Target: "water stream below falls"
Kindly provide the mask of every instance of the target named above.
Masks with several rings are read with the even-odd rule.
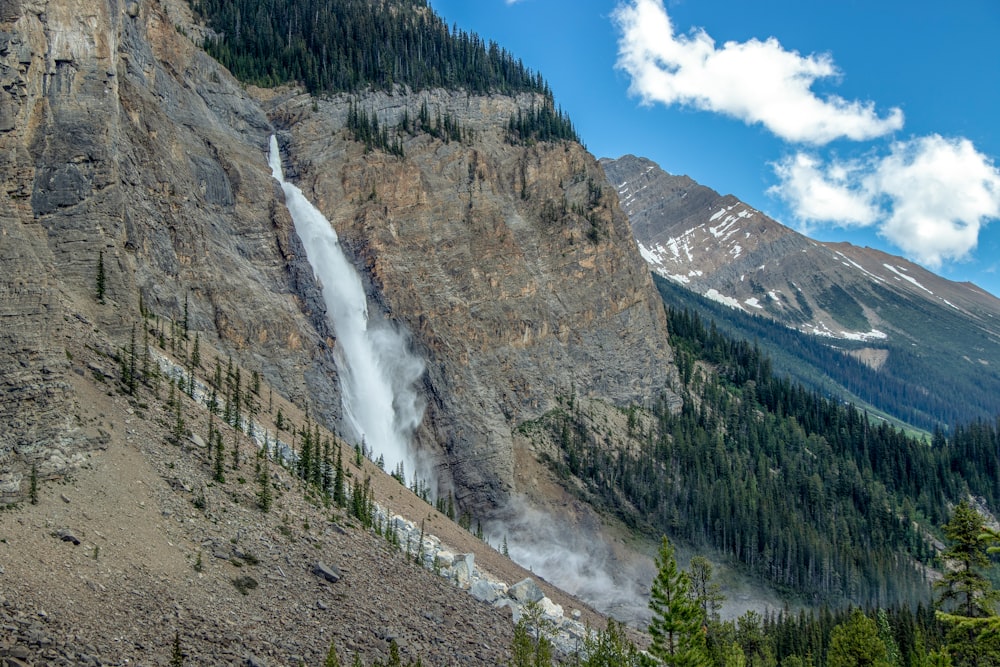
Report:
[[[366,444],[375,459],[382,455],[387,471],[395,471],[401,463],[408,481],[416,473],[421,479],[433,482],[433,471],[420,465],[411,443],[413,433],[422,420],[424,405],[415,385],[424,371],[424,362],[410,351],[406,332],[386,320],[370,318],[367,298],[360,276],[343,252],[336,232],[329,220],[306,198],[298,187],[284,180],[281,157],[276,137],[271,135],[268,162],[274,177],[283,189],[286,204],[315,276],[320,285],[328,316],[337,339],[334,354],[339,376],[347,437]]]

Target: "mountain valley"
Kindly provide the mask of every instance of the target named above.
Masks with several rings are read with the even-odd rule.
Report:
[[[1000,301],[871,249],[814,242],[738,202],[632,156],[599,161],[586,150],[543,79],[497,45],[448,27],[422,0],[196,1],[0,0],[0,564],[0,658],[11,664],[175,664],[178,651],[189,664],[320,665],[332,644],[345,664],[509,665],[517,621],[528,612],[514,585],[531,578],[546,616],[534,624],[558,632],[558,659],[570,662],[585,629],[604,629],[611,615],[632,624],[627,636],[643,648],[656,546],[669,534],[685,568],[705,554],[730,597],[723,618],[759,613],[867,605],[898,608],[927,602],[940,571],[941,526],[958,500],[973,497],[987,513],[1000,507]],[[350,375],[385,371],[391,378],[385,418],[410,441],[405,464],[355,414],[366,397]],[[363,296],[349,307],[381,356],[362,372],[345,363],[349,334],[337,318],[339,283],[357,280]],[[287,185],[297,187],[334,238],[317,242],[299,227]],[[310,250],[337,245],[352,271],[329,274]]]

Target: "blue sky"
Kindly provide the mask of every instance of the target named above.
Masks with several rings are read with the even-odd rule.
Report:
[[[588,149],[598,157],[617,157],[629,153],[650,158],[670,173],[686,174],[723,194],[731,193],[784,223],[821,240],[844,240],[902,255],[950,279],[973,282],[1000,296],[1000,55],[995,40],[1000,31],[1000,4],[994,0],[958,0],[944,5],[918,0],[725,1],[707,0],[429,0],[433,9],[449,23],[499,43],[550,82],[557,103],[569,114]]]

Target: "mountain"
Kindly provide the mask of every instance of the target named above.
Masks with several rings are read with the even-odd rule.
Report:
[[[381,660],[394,637],[440,665],[502,663],[511,626],[488,604],[471,611],[419,572],[408,582],[404,557],[385,553],[369,527],[311,486],[305,470],[286,472],[277,461],[261,462],[250,439],[281,437],[286,467],[305,460],[306,442],[350,453],[378,445],[352,435],[340,392],[340,339],[327,317],[328,304],[268,163],[270,136],[278,136],[284,170],[333,225],[368,295],[368,315],[401,333],[424,366],[416,387],[423,414],[413,439],[430,474],[413,486],[466,526],[510,508],[527,481],[544,477],[545,468],[514,444],[517,423],[543,414],[570,393],[619,404],[668,396],[676,376],[663,308],[615,195],[538,78],[490,46],[440,30],[425,2],[352,3],[391,17],[429,16],[436,39],[494,70],[478,90],[449,79],[447,89],[394,84],[310,95],[293,81],[266,89],[240,82],[202,48],[225,38],[226,25],[178,0],[123,3],[7,0],[0,6],[0,425],[0,524],[2,624],[18,630],[0,641],[7,662],[27,643],[32,660],[95,656],[103,663],[133,659],[163,663],[175,628],[202,665],[238,662],[246,645],[254,663],[319,664],[328,620],[345,646]],[[333,559],[359,586],[330,590],[308,572],[318,557]],[[266,518],[255,509],[254,486],[268,481],[278,499]],[[378,474],[367,464],[350,472],[349,486],[360,494]],[[389,479],[377,499],[391,505],[410,493]],[[248,542],[266,567],[258,570],[229,546]],[[268,27],[264,14],[239,22],[233,36]],[[229,582],[244,574],[261,585],[246,598]],[[293,1],[266,14],[275,20],[306,5]],[[410,519],[441,520],[420,501]]]
[[[16,2],[3,4],[3,193],[0,202],[4,339],[0,359],[4,388],[0,486],[8,501],[23,495],[32,463],[47,477],[59,475],[93,445],[95,434],[75,420],[66,322],[82,318],[105,336],[102,345],[113,351],[128,346],[131,329],[145,316],[183,322],[188,332],[211,340],[332,429],[345,433],[335,357],[338,348],[320,291],[267,164],[268,136],[279,134],[287,172],[330,219],[369,290],[373,316],[403,328],[426,367],[419,393],[427,409],[415,437],[444,493],[452,490],[462,508],[479,516],[500,506],[514,493],[512,426],[553,406],[557,394],[576,391],[613,401],[642,400],[668,389],[672,370],[662,308],[623,215],[594,158],[572,141],[541,142],[512,136],[511,119],[538,116],[552,101],[532,83],[508,95],[399,87],[313,97],[298,89],[247,89],[199,47],[217,35],[180,2],[81,5],[54,0],[41,5]],[[365,141],[364,131],[378,126],[391,132],[405,158]],[[95,274],[100,261],[106,275],[103,299],[95,299]]]
[[[992,430],[977,431],[958,467],[952,451],[903,466],[924,444],[773,376],[762,354],[693,324],[685,337],[670,329],[662,282],[654,281],[605,170],[580,144],[544,82],[497,46],[448,28],[422,0],[198,1],[8,0],[0,4],[0,490],[0,623],[17,634],[0,638],[0,657],[84,662],[166,662],[174,631],[198,664],[317,664],[330,641],[381,663],[395,642],[407,659],[423,656],[437,664],[498,664],[506,652],[509,612],[451,601],[435,569],[493,572],[507,584],[529,575],[482,542],[501,543],[536,572],[633,620],[642,609],[656,540],[671,532],[685,554],[704,547],[737,577],[802,591],[820,579],[830,600],[911,600],[923,596],[932,535],[949,505],[970,488],[992,505]],[[380,334],[404,346],[408,389],[379,404],[395,426],[400,401],[413,417],[414,469],[380,470],[381,444],[356,427],[352,369],[344,363],[349,335],[334,324],[341,281],[363,292],[350,321],[365,321],[380,358],[358,377],[400,368]],[[332,273],[308,251],[316,245],[289,210],[302,203],[291,187],[303,193],[310,219],[336,240],[351,270]],[[543,581],[561,629],[603,618]],[[739,599],[744,609],[782,602],[771,590]],[[932,407],[956,404],[966,395],[943,383]],[[900,385],[907,378],[885,371],[908,352],[899,346],[876,372]],[[429,560],[423,526],[451,549]],[[868,539],[888,525],[893,539],[873,550]],[[335,565],[351,586],[337,585],[319,562]],[[769,544],[771,559],[761,558],[751,544]],[[406,519],[374,511],[375,501]],[[453,571],[450,584],[473,585]]]
[[[852,397],[926,430],[981,418],[992,419],[1000,410],[1000,299],[969,283],[956,283],[942,278],[902,258],[845,243],[822,243],[788,228],[730,195],[723,196],[687,177],[668,174],[648,159],[626,156],[616,160],[601,159],[609,182],[616,188],[643,255],[653,272],[696,294],[738,312],[722,316],[745,337],[772,340],[776,359],[783,360],[779,338],[796,338],[795,344],[815,349],[815,342],[839,354],[808,353],[810,360],[787,361],[781,368],[816,386],[822,376],[831,376]],[[740,315],[765,318],[813,339],[813,343],[767,327],[775,335],[761,336],[762,325]]]

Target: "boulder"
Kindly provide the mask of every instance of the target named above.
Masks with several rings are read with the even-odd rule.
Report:
[[[321,562],[317,562],[312,569],[313,574],[331,583],[337,583],[342,578],[342,574],[339,569],[334,566],[329,566]]]
[[[455,556],[453,565],[455,581],[459,587],[466,590],[471,587],[475,573],[474,556],[473,552],[466,554],[459,554]]]
[[[54,535],[63,541],[70,542],[75,545],[81,544],[80,539],[75,536],[70,530],[64,528],[57,531]]]
[[[472,585],[470,591],[471,595],[480,601],[492,604],[499,598],[499,594],[491,583],[484,579],[478,579]]]
[[[543,592],[531,578],[527,578],[510,587],[508,591],[508,596],[513,599],[522,604],[533,602],[539,602],[545,597]]]
[[[539,601],[539,605],[545,618],[552,621],[562,621],[564,614],[562,606],[554,603],[548,598],[548,597],[544,597]]]

